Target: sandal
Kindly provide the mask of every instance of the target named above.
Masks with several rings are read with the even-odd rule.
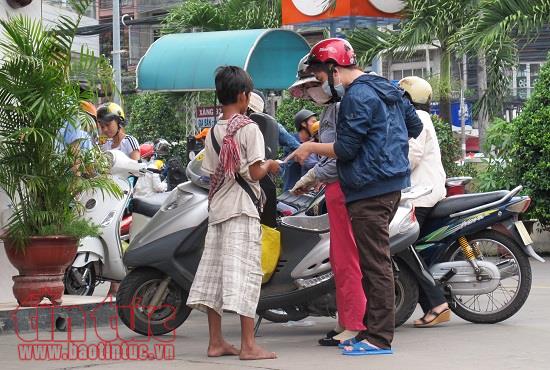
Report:
[[[419,328],[423,328],[432,327],[439,324],[450,321],[451,316],[451,312],[449,308],[448,308],[438,313],[431,310],[419,320],[422,323],[415,323],[413,327]],[[429,314],[434,315],[434,318],[429,321],[425,319]]]
[[[347,346],[342,353],[343,355],[354,356],[377,355],[394,354],[391,348],[389,349],[377,348],[367,343],[363,342],[357,342],[351,346]]]
[[[359,340],[355,338],[351,338],[343,341],[339,341],[338,347],[341,349],[343,349],[348,346],[352,346],[358,342],[359,342]]]
[[[338,346],[340,343],[340,341],[333,338],[338,334],[340,334],[334,330],[332,330],[326,334],[326,336],[318,341],[319,345],[324,346]]]

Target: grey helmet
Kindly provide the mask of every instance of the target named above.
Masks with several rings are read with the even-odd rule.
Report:
[[[294,120],[295,126],[297,131],[299,131],[303,128],[301,124],[306,121],[312,116],[316,116],[317,114],[307,109],[302,109],[294,116]]]

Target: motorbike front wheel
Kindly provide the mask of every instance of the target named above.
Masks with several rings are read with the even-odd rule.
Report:
[[[96,280],[96,273],[93,263],[89,263],[80,268],[69,266],[65,272],[64,278],[65,294],[72,295],[89,296],[93,295],[97,281]]]
[[[186,304],[188,292],[172,281],[168,284],[164,299],[155,307],[151,308],[150,303],[160,284],[166,277],[162,272],[149,268],[141,268],[132,271],[124,278],[119,287],[116,299],[119,317],[126,326],[137,333],[147,336],[152,335],[162,335],[170,332],[181,326],[188,317],[191,310]]]
[[[473,235],[467,236],[467,240],[474,250],[478,250],[481,254],[481,260],[494,263],[499,269],[501,274],[501,279],[497,288],[490,293],[477,295],[452,295],[453,302],[450,306],[453,312],[465,320],[475,323],[495,323],[503,321],[514,315],[522,307],[530,293],[532,278],[532,272],[528,257],[514,240],[494,230],[485,230]],[[459,246],[456,242],[448,251],[446,261],[464,261],[464,256]]]

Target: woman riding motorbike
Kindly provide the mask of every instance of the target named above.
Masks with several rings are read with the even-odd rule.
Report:
[[[417,138],[409,140],[409,160],[411,168],[411,185],[428,186],[432,188],[432,192],[413,201],[417,220],[421,228],[434,205],[446,196],[445,183],[446,175],[441,160],[441,154],[435,130],[429,113],[432,93],[432,86],[424,79],[414,76],[410,76],[399,81],[399,86],[405,91],[405,95],[417,109],[417,113],[423,124],[423,130]],[[425,315],[414,322],[414,327],[430,327],[450,320],[451,314],[448,304],[440,287],[435,285],[423,275],[418,263],[409,263],[419,283],[419,302]]]

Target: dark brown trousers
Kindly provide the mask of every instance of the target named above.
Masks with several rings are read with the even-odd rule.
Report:
[[[348,209],[357,246],[359,253],[363,287],[367,300],[367,306],[363,324],[368,328],[358,335],[358,339],[366,339],[371,343],[381,348],[390,348],[394,333],[395,317],[395,296],[393,270],[389,245],[389,225],[397,210],[401,195],[399,191],[361,200],[348,204]]]

